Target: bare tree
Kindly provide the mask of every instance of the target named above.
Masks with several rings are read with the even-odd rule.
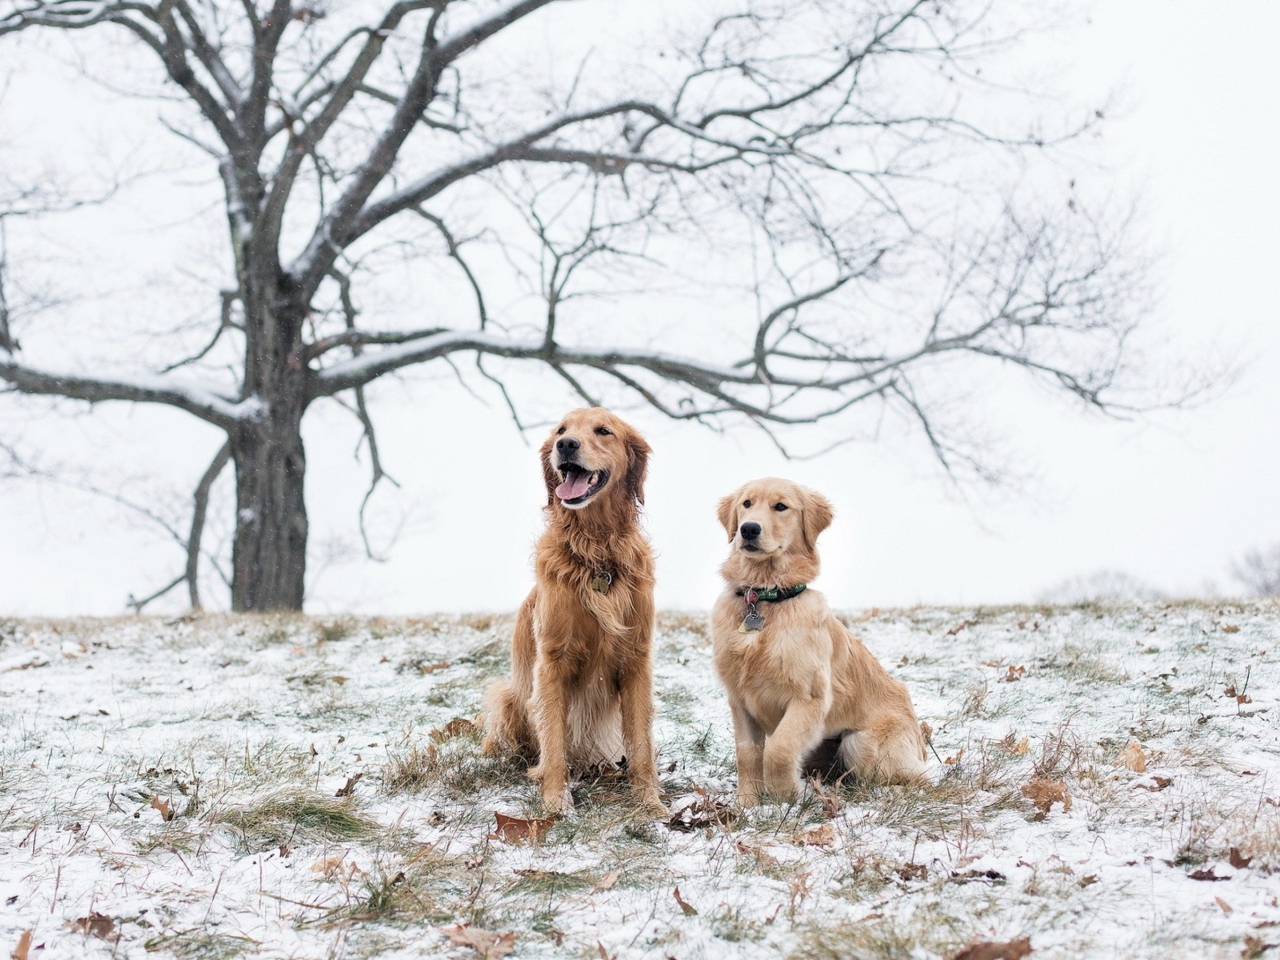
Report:
[[[1260,596],[1280,596],[1280,544],[1274,544],[1267,548],[1254,549],[1245,553],[1239,561],[1232,564],[1232,572],[1235,579],[1239,582],[1252,594]]]
[[[301,420],[316,400],[338,398],[360,419],[376,483],[384,477],[365,391],[374,380],[412,365],[465,359],[500,389],[520,422],[502,372],[527,361],[552,371],[588,403],[627,393],[676,419],[710,423],[743,415],[766,430],[830,421],[875,404],[913,418],[944,466],[983,468],[951,428],[934,386],[960,361],[1026,371],[1103,412],[1124,410],[1129,341],[1142,312],[1139,282],[1119,231],[1088,214],[1065,170],[1035,164],[1059,144],[1091,129],[1101,114],[1048,134],[1036,115],[983,101],[981,66],[1017,37],[987,24],[988,4],[915,0],[750,0],[686,10],[684,38],[646,47],[629,62],[599,63],[569,40],[530,59],[583,5],[551,0],[404,0],[327,5],[311,0],[2,0],[0,36],[32,31],[118,31],[110,57],[125,61],[140,90],[177,92],[186,112],[165,123],[218,169],[229,240],[229,281],[212,301],[206,337],[162,369],[107,376],[71,373],[24,355],[7,314],[0,313],[0,381],[19,394],[170,405],[221,429],[227,437],[198,484],[184,580],[194,589],[208,491],[227,462],[234,464],[237,501],[230,595],[234,610],[301,608],[308,529]],[[431,322],[400,329],[362,308],[357,287],[401,257],[449,267],[426,286]],[[708,291],[703,323],[666,336],[684,349],[656,346],[651,322],[603,322],[582,304],[591,295],[612,299],[617,315],[633,318],[675,289]],[[717,315],[712,289],[740,291]]]

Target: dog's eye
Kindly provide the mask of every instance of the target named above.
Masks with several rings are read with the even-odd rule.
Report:
[[[566,431],[566,427],[562,425],[557,429],[557,435],[563,435]]]
[[[612,431],[605,427],[597,427],[595,431],[598,435],[604,436],[608,436],[612,434]]]
[[[786,504],[779,502],[774,505],[774,510],[780,512],[787,510],[789,508]]]
[[[748,500],[746,500],[743,504],[744,509],[745,508],[750,508],[752,505],[752,501]]]

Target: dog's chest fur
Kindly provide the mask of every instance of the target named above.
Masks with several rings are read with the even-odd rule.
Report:
[[[759,631],[744,633],[738,631],[747,610],[741,598],[727,591],[717,602],[712,615],[712,636],[717,673],[728,690],[768,732],[775,727],[792,701],[810,697],[828,698],[831,649],[829,634],[811,629],[814,621],[821,622],[822,616],[815,617],[815,607],[826,608],[821,596],[813,591],[787,601],[759,605],[766,624]]]

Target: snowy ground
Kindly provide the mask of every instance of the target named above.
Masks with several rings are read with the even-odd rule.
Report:
[[[274,957],[677,957],[953,957],[972,941],[1030,941],[1034,957],[1280,957],[1280,830],[1280,744],[1276,698],[1280,604],[1150,604],[1139,607],[873,611],[849,617],[874,652],[909,685],[921,716],[934,728],[933,784],[916,788],[825,787],[794,806],[737,814],[716,804],[733,796],[732,744],[724,699],[715,682],[702,617],[664,614],[658,627],[658,740],[667,803],[686,812],[678,826],[638,818],[612,775],[577,787],[575,814],[551,824],[523,823],[539,815],[536,790],[518,767],[479,759],[477,733],[452,719],[476,716],[485,683],[506,669],[509,617],[404,620],[212,616],[196,620],[0,621],[0,948],[36,957]],[[495,813],[521,818],[498,830]]]

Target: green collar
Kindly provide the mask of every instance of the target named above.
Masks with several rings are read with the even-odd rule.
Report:
[[[777,588],[740,587],[735,591],[737,596],[742,596],[749,605],[762,601],[771,602],[783,601],[796,597],[807,589],[807,584],[802,583],[793,586]]]

